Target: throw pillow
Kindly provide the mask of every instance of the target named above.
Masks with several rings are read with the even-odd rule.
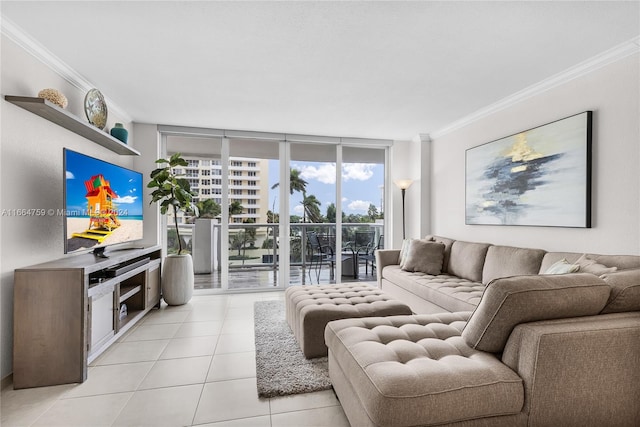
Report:
[[[404,239],[402,243],[402,246],[400,250],[398,263],[401,269],[404,266],[408,252],[409,243],[414,239]]]
[[[617,267],[608,267],[602,264],[597,263],[596,261],[590,258],[587,254],[583,254],[574,264],[579,266],[579,272],[590,273],[595,275],[600,276],[606,273],[611,273],[617,271]]]
[[[629,269],[605,274],[601,277],[611,288],[611,293],[608,302],[600,314],[634,311],[640,311],[640,269]]]
[[[462,332],[462,336],[468,345],[478,350],[495,353],[502,352],[511,333],[518,324],[536,321],[586,316],[599,314],[609,298],[610,288],[603,280],[594,275],[577,273],[568,275],[544,275],[518,276],[495,279],[486,288],[479,304]]]
[[[444,257],[445,244],[425,240],[415,239],[408,244],[407,256],[404,264],[401,268],[406,271],[413,272],[422,272],[431,275],[437,275],[441,274]]]
[[[561,259],[563,260],[558,261],[550,266],[543,274],[563,274],[574,273],[579,270],[580,266],[576,264],[571,264],[565,259]]]

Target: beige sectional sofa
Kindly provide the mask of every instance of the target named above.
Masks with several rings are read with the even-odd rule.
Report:
[[[564,252],[547,252],[541,249],[512,247],[473,242],[460,241],[438,236],[427,236],[426,239],[444,244],[444,257],[441,274],[430,275],[420,272],[408,272],[401,269],[399,265],[400,249],[388,249],[376,251],[377,279],[379,288],[400,299],[411,307],[414,313],[423,314],[463,311],[473,311],[478,304],[487,284],[495,278],[543,273],[553,264],[562,259],[566,259],[570,264],[576,261],[584,254]],[[640,256],[628,255],[609,255],[587,254],[592,259],[603,265],[620,269],[640,268]]]
[[[434,241],[444,245],[440,274],[405,271],[399,267],[399,250],[379,250],[377,256],[379,286],[412,307],[416,315],[349,319],[329,322],[325,330],[325,341],[329,350],[329,372],[335,390],[351,424],[359,426],[640,426],[640,256],[591,255],[591,261],[610,268],[603,276],[582,272],[558,275],[541,274],[564,258],[570,266],[584,255],[461,241],[429,236]]]

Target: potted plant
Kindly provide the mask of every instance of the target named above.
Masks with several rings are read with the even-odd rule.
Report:
[[[170,208],[173,213],[178,244],[178,253],[168,255],[164,262],[162,276],[162,295],[166,303],[170,305],[181,305],[187,303],[192,298],[194,283],[194,274],[192,258],[190,254],[182,254],[183,246],[178,225],[178,212],[194,211],[197,215],[197,207],[191,203],[191,198],[196,195],[191,192],[189,181],[176,172],[176,168],[188,166],[187,161],[182,158],[180,153],[175,153],[168,160],[163,158],[156,160],[156,164],[163,165],[150,173],[151,180],[146,187],[153,189],[151,203],[160,203],[160,211],[164,216]]]

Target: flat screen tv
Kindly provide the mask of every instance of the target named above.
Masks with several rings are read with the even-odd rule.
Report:
[[[68,149],[64,149],[64,197],[65,253],[93,250],[94,255],[104,257],[104,249],[108,246],[139,240],[143,238],[143,175],[138,172],[88,156]]]

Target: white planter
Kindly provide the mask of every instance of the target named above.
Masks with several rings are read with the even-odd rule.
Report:
[[[194,276],[193,263],[191,255],[187,254],[185,255],[170,255],[166,257],[163,264],[162,281],[162,296],[166,303],[170,305],[183,305],[190,301],[193,294],[194,284]]]
[[[196,219],[195,222],[192,240],[192,249],[194,268],[195,274],[210,274],[218,269],[219,248],[220,244],[219,239],[219,228],[214,226],[218,222],[211,219]]]

